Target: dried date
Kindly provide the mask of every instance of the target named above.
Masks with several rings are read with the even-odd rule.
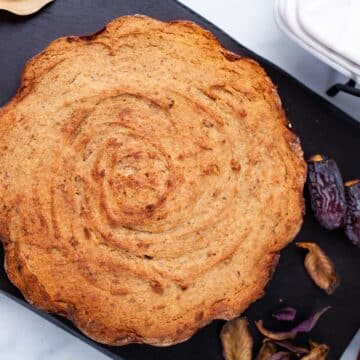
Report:
[[[342,226],[344,223],[346,208],[344,188],[342,178],[336,162],[332,159],[327,159],[320,155],[313,155],[308,162],[308,187],[311,200],[311,204],[315,217],[324,228],[331,230]]]
[[[345,192],[347,208],[345,219],[345,232],[347,236],[356,246],[360,247],[360,180],[356,179],[357,180],[352,180],[345,183]]]

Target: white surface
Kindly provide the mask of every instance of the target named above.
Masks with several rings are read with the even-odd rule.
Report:
[[[78,339],[52,324],[38,315],[18,304],[1,294],[0,297],[0,360],[108,360],[109,358]]]
[[[343,354],[340,359],[341,360],[350,360],[354,359],[355,360],[355,356],[359,353],[360,345],[360,329],[359,329],[356,334],[353,338]]]
[[[273,19],[273,0],[224,0],[220,1],[198,0],[183,0],[183,2],[206,17],[244,45],[261,55],[267,58],[286,70],[322,95],[328,87],[337,81],[346,82],[346,78],[340,75],[288,39],[276,26]],[[107,358],[84,343],[19,305],[0,295],[0,359],[17,360],[102,360]],[[335,98],[334,102],[360,120],[360,99],[341,94]]]

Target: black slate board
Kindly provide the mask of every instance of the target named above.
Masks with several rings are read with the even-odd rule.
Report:
[[[59,0],[49,5],[36,15],[20,18],[0,11],[0,106],[10,99],[16,90],[19,83],[19,76],[25,61],[43,49],[51,41],[62,35],[90,34],[101,28],[107,22],[118,16],[137,13],[151,16],[162,20],[179,19],[186,19],[194,21],[213,32],[225,47],[239,54],[252,57],[261,63],[277,86],[287,114],[295,131],[300,137],[306,155],[316,152],[324,153],[336,159],[342,171],[344,178],[360,177],[360,163],[358,159],[360,152],[360,126],[357,122],[305,87],[293,78],[274,65],[247,50],[210,23],[174,0],[76,0]],[[341,277],[341,286],[332,296],[328,296],[314,285],[307,275],[303,266],[304,252],[298,249],[292,244],[283,251],[280,262],[273,279],[267,287],[265,296],[250,307],[246,313],[252,324],[251,329],[259,347],[260,337],[253,325],[253,320],[265,318],[269,325],[276,325],[270,318],[271,311],[279,305],[279,299],[283,299],[284,304],[295,306],[299,309],[299,320],[314,310],[326,305],[333,307],[322,319],[311,335],[311,339],[329,344],[332,348],[328,359],[338,359],[360,325],[360,284],[359,280],[360,268],[360,251],[347,240],[341,231],[328,232],[319,226],[308,211],[302,230],[296,239],[300,241],[317,241],[334,261],[337,270]],[[26,304],[18,290],[9,283],[3,268],[0,268],[0,291],[36,312],[116,359],[136,360],[141,359],[153,360],[200,359],[221,359],[221,350],[218,334],[223,322],[216,321],[200,331],[187,342],[169,348],[157,348],[141,345],[133,345],[117,348],[96,344],[78,332],[69,321],[34,310],[30,305]],[[300,336],[299,341],[304,342],[308,337]],[[240,21],[247,14],[239,14]]]

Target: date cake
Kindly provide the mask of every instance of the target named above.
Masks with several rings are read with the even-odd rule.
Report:
[[[306,167],[298,138],[290,130],[275,87],[263,69],[253,60],[241,57],[223,48],[212,34],[193,23],[185,21],[162,22],[145,16],[128,16],[116,19],[92,36],[59,38],[26,64],[17,93],[0,111],[0,233],[6,254],[5,265],[8,276],[33,306],[68,318],[83,332],[96,341],[107,344],[122,345],[135,342],[163,346],[185,341],[198,329],[215,319],[230,319],[236,317],[261,296],[277,264],[279,251],[294,239],[302,223],[304,204],[303,195]]]

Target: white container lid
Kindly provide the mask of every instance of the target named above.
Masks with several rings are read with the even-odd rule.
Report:
[[[298,16],[299,22],[306,33],[321,43],[325,45],[354,62],[360,65],[360,0],[318,0],[306,1],[298,1]]]
[[[346,76],[360,82],[360,65],[342,53],[338,52],[332,47],[330,47],[331,41],[325,44],[313,35],[317,32],[313,28],[311,35],[309,30],[305,31],[303,27],[305,23],[300,22],[300,9],[305,4],[312,4],[312,2],[306,0],[277,0],[275,4],[275,9],[274,13],[275,19],[279,27],[291,38],[301,46],[326,63]],[[313,16],[308,22],[316,21]],[[318,2],[326,3],[319,0],[314,0],[313,2]],[[326,34],[326,30],[325,29],[322,34]],[[332,27],[334,27],[334,23],[332,23]]]

